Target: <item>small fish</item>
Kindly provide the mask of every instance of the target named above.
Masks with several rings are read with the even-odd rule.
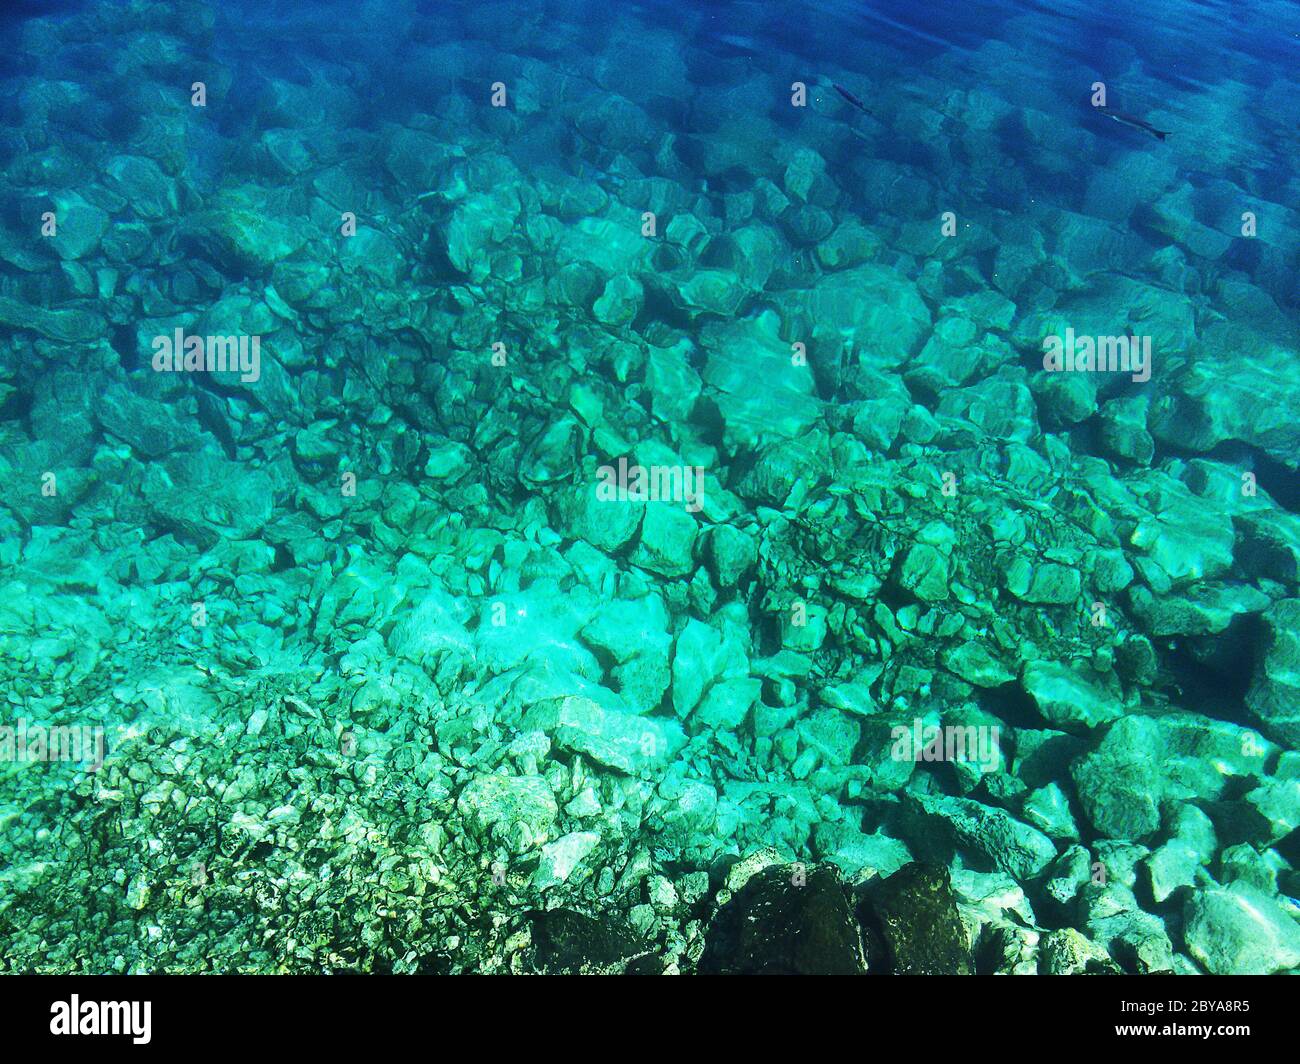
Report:
[[[1128,114],[1105,107],[1098,107],[1099,112],[1109,118],[1119,123],[1148,133],[1163,142],[1171,133],[1159,130],[1144,120]]]
[[[836,92],[849,103],[866,114],[871,115],[871,113],[861,99],[854,94],[837,83],[831,83]]]

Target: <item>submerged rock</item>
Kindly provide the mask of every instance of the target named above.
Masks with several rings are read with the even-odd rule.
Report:
[[[1162,788],[1159,733],[1157,726],[1148,719],[1128,717],[1113,724],[1095,752],[1078,759],[1071,768],[1080,804],[1094,829],[1105,838],[1135,840],[1151,835],[1160,825],[1160,801]]]
[[[1027,662],[1020,682],[1048,724],[1061,729],[1092,729],[1118,718],[1123,712],[1123,705],[1114,694],[1105,690],[1097,680],[1081,668],[1068,663],[1048,661]]]
[[[1258,656],[1253,682],[1246,696],[1246,704],[1268,734],[1276,740],[1293,746],[1300,743],[1300,599],[1289,598],[1273,604],[1262,616],[1264,628],[1262,653]]]
[[[956,848],[969,853],[988,867],[997,868],[1022,881],[1040,874],[1056,856],[1057,850],[1049,837],[1001,810],[969,799],[919,795],[906,795],[905,806],[910,816],[905,836],[916,853],[933,853],[936,859]]]
[[[608,974],[622,971],[628,961],[646,951],[627,928],[622,927],[611,917],[594,917],[569,909],[561,908],[533,913],[531,927],[536,970],[546,973],[579,974]]]
[[[546,780],[538,776],[521,776],[485,775],[470,781],[456,802],[471,830],[481,837],[497,839],[513,853],[521,853],[544,844],[554,828],[558,812],[554,796]]]
[[[1121,974],[1121,970],[1114,963],[1107,952],[1072,927],[1050,932],[1044,936],[1039,948],[1039,973],[1049,975],[1110,974]]]
[[[869,964],[872,974],[922,975],[968,975],[974,972],[970,948],[947,868],[911,862],[884,879],[873,880],[865,887],[859,909],[867,936]]]
[[[852,975],[866,972],[860,931],[845,887],[833,866],[771,865],[751,877],[716,914],[708,932],[705,951],[700,961],[700,972],[716,974]]]
[[[1224,889],[1210,889],[1191,893],[1182,912],[1188,953],[1211,974],[1220,975],[1251,974],[1269,974],[1300,966],[1300,925],[1267,894],[1243,882],[1237,882]]]

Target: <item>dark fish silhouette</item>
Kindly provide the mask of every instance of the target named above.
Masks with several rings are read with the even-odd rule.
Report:
[[[849,103],[866,114],[871,115],[871,113],[861,99],[848,90],[836,83],[831,83],[836,92]]]
[[[1160,130],[1144,120],[1128,114],[1105,107],[1097,107],[1100,113],[1117,122],[1148,133],[1161,141],[1165,140],[1171,133]]]

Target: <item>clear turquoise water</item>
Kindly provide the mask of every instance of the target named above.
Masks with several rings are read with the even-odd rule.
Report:
[[[1268,972],[1300,968],[1300,484],[1297,480],[1300,9],[1290,3],[870,3],[361,3],[73,4],[49,14],[10,9],[0,97],[0,642],[7,699],[0,734],[0,965],[10,971],[509,971],[646,966],[654,970],[854,969],[856,944],[815,959],[737,953],[724,927],[754,868],[830,866],[873,970],[907,970],[902,943],[879,945],[880,881],[916,860],[942,881],[944,944],[926,970]],[[1143,366],[1053,369],[1044,355],[1067,336],[1098,351],[1148,352]],[[233,339],[240,365],[172,363],[175,335]],[[551,950],[556,911],[597,921],[601,945]],[[75,750],[25,745],[55,727]]]

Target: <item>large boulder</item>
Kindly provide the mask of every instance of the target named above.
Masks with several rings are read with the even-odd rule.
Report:
[[[863,974],[866,970],[861,935],[850,904],[848,892],[834,866],[821,865],[808,869],[801,865],[773,864],[755,874],[717,913],[707,935],[705,950],[700,962],[700,972],[715,974],[780,974],[835,975]]]
[[[913,862],[906,865],[887,878],[874,880],[866,886],[859,911],[866,936],[870,969],[873,974],[969,975],[973,970],[970,946],[958,909],[948,870],[944,867]]]
[[[1211,974],[1270,974],[1300,967],[1300,924],[1283,910],[1271,896],[1239,880],[1225,889],[1203,890],[1190,895],[1184,907],[1184,934],[1189,954]]]

